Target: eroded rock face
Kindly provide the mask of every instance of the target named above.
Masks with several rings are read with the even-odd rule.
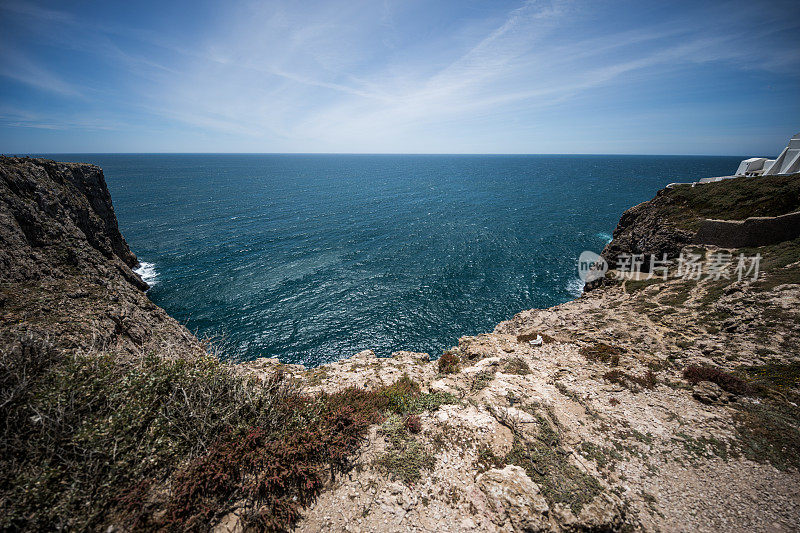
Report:
[[[621,531],[624,523],[624,505],[618,497],[611,493],[602,493],[581,509],[577,517],[570,509],[561,506],[557,507],[556,514],[560,527],[563,531],[576,532],[610,532]]]
[[[74,266],[87,260],[88,246],[109,259],[118,259],[130,269],[139,263],[119,231],[110,195],[101,169],[93,165],[57,162],[39,159],[2,157],[0,161],[0,218],[3,222],[3,229],[0,235],[0,260],[3,267],[0,276],[7,281],[22,281],[54,273],[61,263]],[[73,255],[44,261],[48,257],[34,253],[49,248],[63,248],[66,243],[73,249]],[[129,281],[143,289],[147,288],[138,276],[132,275]]]
[[[654,256],[659,261],[665,253],[670,258],[678,257],[683,247],[691,243],[694,233],[677,227],[666,218],[664,214],[672,200],[661,192],[653,199],[633,207],[623,213],[613,233],[613,239],[604,249],[600,255],[609,263],[610,268],[614,268],[620,254],[644,254],[644,262],[641,270],[645,272],[649,271],[650,258]]]
[[[40,159],[1,157],[0,162],[0,318],[0,349],[11,346],[25,335],[44,337],[58,348],[75,349],[99,348],[120,350],[124,353],[139,353],[145,345],[188,356],[205,352],[198,340],[148,299],[144,292],[148,285],[131,269],[139,263],[120,233],[102,170],[94,165],[56,162]]]

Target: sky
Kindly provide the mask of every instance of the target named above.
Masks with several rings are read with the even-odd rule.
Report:
[[[0,153],[200,152],[271,153],[498,153],[687,154],[776,156],[793,134],[800,132],[800,3],[796,1],[541,1],[405,0],[168,2],[90,1],[35,2],[0,0]]]

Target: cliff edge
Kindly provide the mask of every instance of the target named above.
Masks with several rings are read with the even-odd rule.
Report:
[[[148,287],[132,269],[139,263],[120,233],[102,170],[94,165],[56,162],[40,159],[1,157],[0,162],[0,324],[0,344],[10,344],[27,335],[47,339],[58,348],[79,349],[100,348],[137,354],[147,347],[154,349],[169,345],[191,353],[202,353],[203,349],[192,335],[147,298],[144,292]]]
[[[611,272],[600,288],[557,307],[524,311],[485,334],[465,338],[432,363],[426,354],[399,352],[386,359],[369,352],[311,370],[263,358],[240,366],[261,378],[278,369],[301,380],[309,390],[331,393],[352,387],[376,389],[406,377],[418,384],[423,394],[452,400],[420,414],[418,429],[407,418],[391,417],[372,429],[351,474],[333,484],[306,513],[298,530],[369,531],[792,531],[800,521],[800,409],[800,238],[782,239],[765,246],[730,249],[696,243],[696,234],[706,217],[733,219],[794,213],[800,204],[800,175],[661,190],[654,199],[626,211],[603,254],[612,265],[620,254],[667,255],[669,261],[653,274]],[[680,254],[693,257],[694,269],[679,266]]]

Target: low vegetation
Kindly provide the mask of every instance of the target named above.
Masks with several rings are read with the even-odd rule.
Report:
[[[746,381],[750,394],[758,396],[758,401],[748,402],[737,402],[737,412],[734,418],[738,435],[738,444],[742,454],[752,461],[769,463],[781,470],[791,468],[800,469],[800,406],[800,363],[796,361],[778,362],[758,366],[740,367],[736,372]]]
[[[612,346],[602,343],[598,343],[580,348],[580,353],[590,361],[599,361],[611,364],[611,366],[617,366],[620,360],[620,356],[626,351],[623,348]]]
[[[714,367],[695,365],[689,365],[684,369],[683,374],[685,379],[694,385],[702,381],[708,381],[716,384],[726,391],[735,394],[745,394],[751,391],[751,388],[747,382],[737,376]]]
[[[478,392],[486,388],[493,381],[495,377],[495,373],[489,370],[476,373],[472,378],[470,384],[470,393]]]
[[[444,352],[438,360],[437,366],[439,374],[447,374],[458,373],[460,366],[460,360],[457,354],[449,350]]]
[[[762,258],[760,262],[760,273],[759,280],[753,283],[753,289],[760,291],[768,291],[773,289],[777,286],[790,283],[795,284],[800,284],[800,260],[800,238],[791,241],[787,241],[777,244],[756,248],[742,248],[737,251],[749,257],[759,254]]]
[[[773,363],[742,368],[740,370],[747,380],[750,386],[760,390],[774,390],[782,394],[796,394],[800,385],[800,362],[795,361],[784,363]]]
[[[500,369],[505,374],[526,375],[531,373],[530,365],[521,357],[515,356],[502,361]]]
[[[614,369],[605,373],[603,377],[606,381],[620,385],[629,389],[635,393],[643,389],[653,389],[657,384],[656,376],[652,370],[647,370],[644,375],[638,376],[630,374],[618,369]]]
[[[67,355],[56,352],[43,343],[28,339],[16,350],[0,353],[0,432],[0,530],[97,530],[115,522],[137,530],[194,530],[212,523],[236,507],[248,526],[269,530],[286,530],[299,519],[301,509],[315,499],[327,478],[349,470],[369,427],[391,416],[401,417],[403,431],[410,434],[418,429],[417,413],[457,401],[450,394],[422,394],[417,384],[405,375],[394,384],[371,391],[351,388],[331,395],[306,396],[278,371],[265,384],[241,376],[216,359],[165,359],[152,355],[124,364],[110,354]],[[410,445],[401,459],[407,460],[414,447]]]
[[[737,406],[738,411],[734,416],[738,437],[737,441],[742,454],[753,462],[768,463],[782,471],[789,468],[800,469],[800,429],[797,424],[800,419],[800,409],[797,404],[767,400],[759,403],[747,403]]]
[[[777,216],[800,210],[800,180],[796,174],[788,176],[763,176],[755,178],[743,178],[718,182],[695,187],[687,186],[676,186],[665,191],[664,195],[671,200],[669,215],[671,219],[687,229],[696,229],[700,221],[706,218],[726,220],[740,220],[750,217],[766,217]]]
[[[387,442],[387,450],[376,459],[376,464],[394,479],[399,480],[411,486],[420,479],[424,471],[432,469],[435,463],[435,458],[414,435],[420,430],[413,431],[414,425],[408,426],[408,419],[397,415],[391,415],[380,428]]]
[[[515,434],[511,450],[502,460],[502,464],[512,464],[522,467],[530,478],[541,487],[543,494],[550,504],[562,504],[568,506],[576,514],[589,502],[603,490],[596,479],[575,466],[569,459],[569,453],[564,450],[558,432],[544,416],[535,415],[537,423],[535,438],[529,438],[519,433]],[[487,456],[482,459],[489,463],[497,460]]]

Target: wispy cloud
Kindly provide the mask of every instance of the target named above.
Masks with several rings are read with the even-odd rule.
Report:
[[[4,76],[34,88],[63,96],[76,97],[83,97],[82,93],[78,88],[42,66],[36,63],[24,54],[0,44],[0,75]]]
[[[348,2],[236,2],[224,11],[193,20],[195,30],[182,33],[158,31],[151,22],[99,24],[78,14],[22,3],[5,3],[2,9],[17,18],[37,20],[36,30],[52,46],[70,47],[103,65],[98,73],[110,80],[90,87],[19,47],[2,46],[1,75],[54,94],[79,99],[91,94],[92,105],[75,111],[106,120],[117,115],[151,124],[159,121],[209,139],[227,139],[251,150],[394,151],[458,150],[459,143],[496,149],[493,139],[517,133],[535,139],[570,122],[586,122],[585,113],[597,113],[597,124],[604,124],[603,108],[623,105],[622,96],[636,86],[638,105],[672,105],[662,86],[681,92],[694,85],[697,77],[760,73],[771,80],[797,86],[800,69],[800,20],[790,15],[791,4],[778,1],[770,6],[733,2],[707,4],[596,4],[579,0],[521,1],[501,12],[494,6],[484,6],[480,16],[454,6],[356,0]],[[630,108],[628,115],[648,115],[649,109]],[[582,105],[582,116],[572,109]]]
[[[119,122],[93,118],[80,119],[68,114],[58,113],[37,114],[28,110],[15,108],[3,105],[0,109],[0,126],[19,127],[61,131],[68,130],[109,131],[118,131],[128,125]]]
[[[40,21],[52,22],[60,24],[71,24],[76,22],[76,18],[72,15],[63,11],[45,8],[35,4],[27,2],[15,1],[4,1],[0,6],[0,10],[6,12],[36,19]]]

